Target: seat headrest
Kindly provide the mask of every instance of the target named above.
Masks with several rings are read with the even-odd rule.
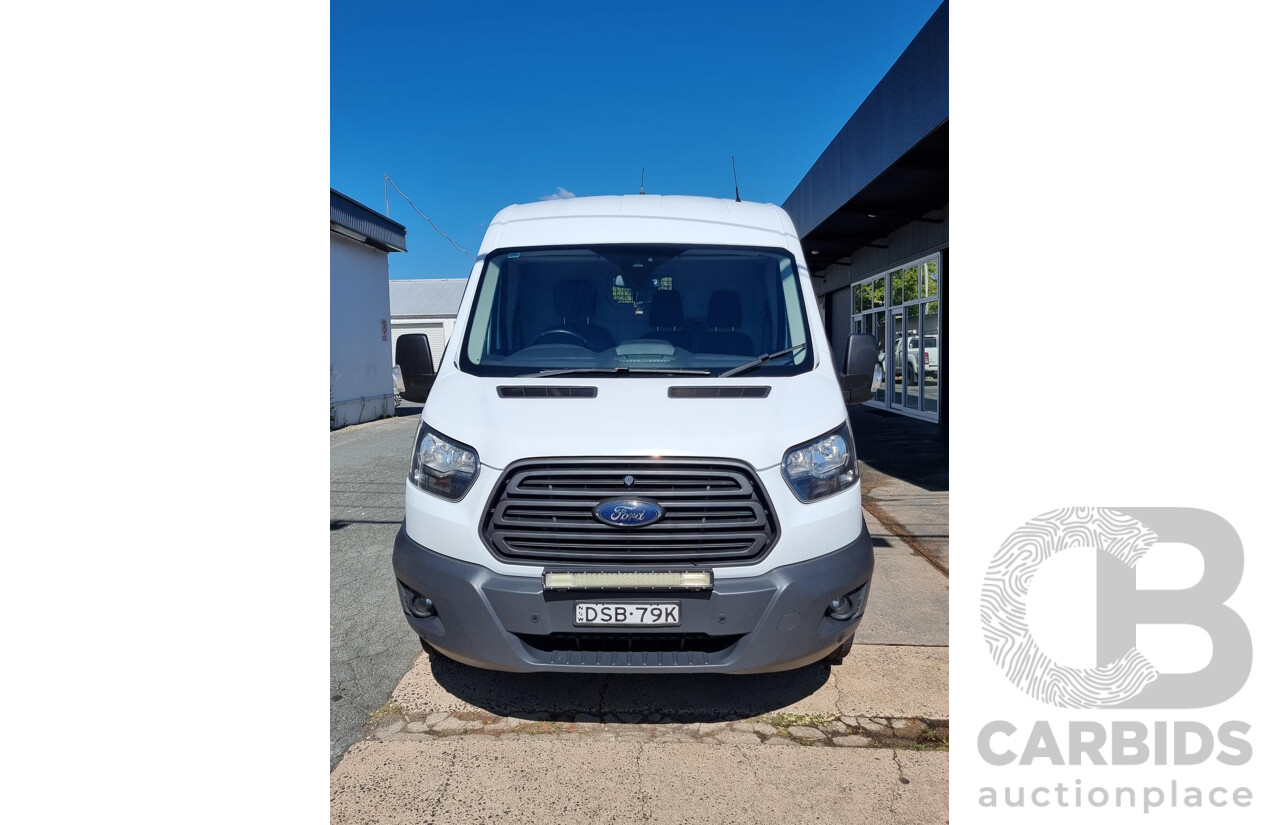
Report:
[[[742,314],[740,298],[737,292],[726,290],[720,290],[712,293],[709,304],[707,318],[707,325],[714,328],[719,327],[736,327],[742,324]]]
[[[680,327],[684,321],[682,303],[679,293],[673,290],[658,290],[654,295],[650,305],[650,324],[655,327]]]
[[[594,310],[595,298],[595,293],[585,281],[579,280],[566,280],[556,284],[554,291],[554,301],[556,314],[569,321],[581,321],[587,319]]]

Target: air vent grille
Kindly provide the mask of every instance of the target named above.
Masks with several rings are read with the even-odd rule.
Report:
[[[513,464],[498,484],[482,525],[482,534],[497,557],[510,562],[534,564],[580,563],[585,564],[675,563],[750,564],[765,556],[777,537],[777,524],[769,501],[756,475],[747,465],[723,459],[657,458],[533,460]],[[658,521],[641,527],[621,528],[601,523],[593,514],[597,505],[613,499],[640,499],[660,505],[664,513]]]

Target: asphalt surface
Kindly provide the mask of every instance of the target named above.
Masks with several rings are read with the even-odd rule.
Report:
[[[371,713],[386,703],[390,693],[421,651],[420,643],[402,618],[391,566],[391,553],[395,535],[403,518],[404,481],[417,420],[408,415],[346,428],[331,433],[331,768],[359,736]]]

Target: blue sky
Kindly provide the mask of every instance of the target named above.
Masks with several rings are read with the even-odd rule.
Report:
[[[504,206],[569,193],[579,196],[638,192],[644,165],[646,193],[734,197],[730,155],[735,157],[743,199],[781,204],[840,128],[935,10],[941,0],[780,4],[763,2],[527,3],[335,2],[331,4],[331,186],[382,212],[384,172],[459,245],[475,253],[492,216]],[[409,253],[390,255],[391,278],[465,277],[471,264],[391,190],[391,217],[407,226]]]

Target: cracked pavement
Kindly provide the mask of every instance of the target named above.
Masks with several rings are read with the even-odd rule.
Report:
[[[946,573],[946,488],[932,476],[903,480],[879,472],[880,457],[859,443],[869,504],[886,522],[866,514],[878,562],[867,611],[851,653],[840,666],[818,664],[786,673],[734,677],[709,674],[513,674],[483,671],[423,653],[401,615],[390,568],[390,549],[403,512],[403,479],[417,418],[404,416],[331,433],[331,818],[333,822],[595,822],[607,818],[664,822],[847,822],[945,822],[947,817],[948,649],[948,581]],[[870,421],[878,439],[897,422],[870,419],[854,410],[855,438],[864,438],[859,422]],[[912,541],[914,525],[928,525],[928,536]],[[900,446],[914,437],[909,433],[884,440]]]
[[[947,753],[875,749],[835,749],[806,747],[730,746],[712,748],[701,743],[671,742],[563,741],[557,738],[531,736],[509,741],[487,737],[459,736],[440,741],[357,743],[331,778],[331,821],[393,823],[585,823],[616,822],[693,823],[847,823],[852,822],[933,823],[947,820]]]

